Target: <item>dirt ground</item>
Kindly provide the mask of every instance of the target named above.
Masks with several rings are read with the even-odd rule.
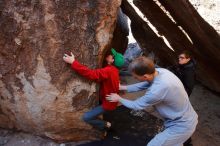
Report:
[[[220,146],[220,94],[217,94],[211,91],[199,84],[197,84],[194,89],[192,95],[190,96],[190,100],[194,108],[197,112],[199,116],[199,124],[198,124],[196,132],[194,133],[192,137],[194,146]],[[0,146],[76,146],[84,143],[86,142],[74,143],[76,142],[59,144],[54,142],[49,139],[43,138],[29,134],[20,132],[8,131],[9,130],[0,129]],[[142,96],[143,92],[140,92],[136,94],[125,94],[124,96],[129,97],[127,98],[133,99],[138,96]],[[127,77],[121,80],[124,82],[129,83],[134,82],[134,81],[131,77]],[[137,133],[139,131],[137,130],[132,132],[136,133],[135,134],[139,134],[142,135],[142,139],[144,140],[144,133]],[[131,112],[125,111],[129,116],[129,112],[131,115]],[[139,141],[141,142],[143,146],[143,141]],[[130,132],[128,131],[124,130],[128,133]],[[85,145],[89,146],[88,144]],[[132,140],[132,138],[129,139]],[[135,122],[134,120],[133,123]],[[151,124],[153,123],[152,121]]]
[[[192,95],[190,96],[190,100],[194,108],[198,114],[199,116],[199,122],[197,128],[197,129],[192,137],[194,145],[197,146],[220,146],[220,95],[212,92],[208,90],[204,87],[200,85],[196,85],[194,89]]]

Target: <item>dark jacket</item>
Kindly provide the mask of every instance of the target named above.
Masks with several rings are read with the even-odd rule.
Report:
[[[179,65],[172,67],[169,68],[173,73],[177,75],[177,77],[181,80],[188,95],[189,97],[192,92],[195,82],[195,72],[196,64],[195,60],[191,59],[189,62],[183,65]]]

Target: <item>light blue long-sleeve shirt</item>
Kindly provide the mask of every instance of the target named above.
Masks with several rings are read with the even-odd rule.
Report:
[[[125,99],[120,99],[120,102],[127,107],[132,109],[139,110],[143,109],[149,106],[154,105],[157,111],[160,115],[161,117],[165,119],[165,127],[168,127],[173,125],[174,124],[181,124],[186,128],[194,127],[197,123],[197,119],[198,117],[192,106],[190,102],[187,94],[182,83],[174,74],[167,70],[162,68],[155,68],[158,72],[158,74],[151,83],[147,82],[142,82],[130,85],[127,86],[127,91],[130,92],[134,92],[142,90],[147,89],[147,90],[144,96],[140,97],[133,101],[132,101]]]

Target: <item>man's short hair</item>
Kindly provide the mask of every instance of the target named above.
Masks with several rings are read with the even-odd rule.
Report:
[[[151,58],[143,57],[144,56],[136,58],[133,62],[132,60],[132,62],[129,66],[129,68],[131,72],[136,74],[137,75],[142,76],[146,74],[153,74],[155,72],[155,68],[153,60],[149,59]]]
[[[192,55],[190,51],[186,50],[183,51],[179,54],[184,54],[186,58],[192,58]]]

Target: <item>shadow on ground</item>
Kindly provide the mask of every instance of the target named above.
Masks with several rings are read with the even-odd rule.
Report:
[[[112,122],[113,126],[112,125],[112,130],[110,131],[105,139],[84,144],[78,145],[79,146],[145,146],[152,138],[161,129],[162,125],[162,121],[150,115],[143,111],[133,111],[123,106],[119,106],[116,110],[105,114],[104,117],[105,120]]]

